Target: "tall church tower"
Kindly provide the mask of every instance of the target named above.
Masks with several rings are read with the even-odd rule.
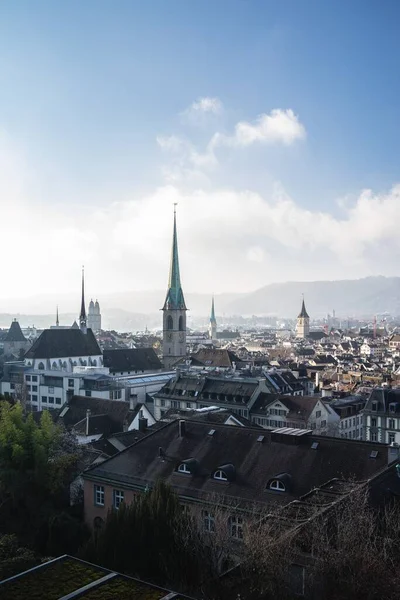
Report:
[[[83,333],[87,333],[87,322],[85,305],[84,288],[84,269],[82,266],[82,288],[81,307],[79,319],[79,327]]]
[[[304,296],[303,297],[301,310],[297,318],[296,335],[297,338],[306,339],[309,335],[310,328],[309,324],[310,318],[307,312],[305,307]]]
[[[209,332],[209,336],[211,340],[216,341],[217,339],[217,324],[215,314],[214,299],[214,295],[212,298],[211,315],[210,314]]]
[[[173,240],[168,288],[165,301],[163,308],[163,358],[164,368],[168,370],[180,359],[186,355],[186,306],[180,280],[176,221],[176,209],[174,205]]]

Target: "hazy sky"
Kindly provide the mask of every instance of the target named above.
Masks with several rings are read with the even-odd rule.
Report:
[[[173,202],[177,202],[182,280],[186,291],[250,291],[272,281],[347,278],[374,274],[399,275],[400,166],[400,46],[398,40],[399,0],[209,0],[47,0],[1,0],[0,5],[0,184],[2,256],[0,298],[79,289],[80,267],[84,262],[92,296],[114,291],[166,288],[168,274]]]

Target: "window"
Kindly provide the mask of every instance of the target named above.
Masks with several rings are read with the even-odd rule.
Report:
[[[372,411],[377,411],[377,402],[372,402]]]
[[[32,391],[35,392],[37,392],[37,385],[33,385],[32,387]]]
[[[203,522],[205,531],[210,532],[215,532],[215,519],[214,514],[209,512],[210,511],[203,511],[202,514],[203,518]]]
[[[54,397],[50,397],[49,395],[48,402],[50,404],[54,404]]]
[[[105,497],[104,486],[94,485],[94,504],[98,506],[104,506],[105,501]]]
[[[113,492],[113,504],[114,508],[118,510],[120,506],[120,505],[124,500],[124,491],[114,489]]]
[[[165,407],[165,401],[164,399],[160,399],[160,405],[161,407]]]
[[[43,401],[41,402],[47,404],[47,396],[42,396],[41,400]]]
[[[395,429],[396,427],[395,419],[389,419],[389,429]]]
[[[167,330],[172,330],[173,328],[173,320],[171,315],[169,315],[167,319]]]
[[[191,409],[192,408],[192,404],[189,402],[186,403],[186,408],[189,409]]]
[[[31,391],[29,390],[31,390],[31,385],[27,385],[27,390]]]
[[[189,474],[191,473],[189,468],[188,467],[186,463],[181,463],[178,468],[178,472],[182,473]]]
[[[286,491],[285,485],[279,480],[272,480],[269,486],[269,487],[271,490],[282,491]]]
[[[10,383],[10,389],[13,389],[14,391],[15,387],[15,383]]]
[[[38,398],[38,396],[36,395],[32,395],[31,397],[31,401],[33,402],[37,402]]]
[[[87,397],[91,397],[92,393],[90,390],[86,390],[85,392],[85,396]]]
[[[175,400],[172,400],[171,403],[171,407],[174,408],[180,408],[180,402]]]
[[[213,478],[220,481],[228,481],[228,479],[225,473],[221,470],[217,470],[214,474]]]
[[[184,320],[183,316],[180,316],[179,319],[179,331],[184,331]]]
[[[62,399],[60,398],[55,398],[55,402],[57,406],[58,405],[60,406],[62,403]]]
[[[395,433],[389,433],[388,436],[388,440],[389,444],[394,443],[395,441]]]
[[[54,393],[54,387],[48,387],[48,392],[50,393]]]
[[[241,517],[235,516],[231,516],[229,520],[230,536],[237,539],[243,539],[243,518]]]
[[[377,419],[375,418],[371,418],[371,427],[376,427],[377,423]]]
[[[42,363],[41,361],[38,365],[38,369],[40,370],[44,370],[45,368],[43,361]]]
[[[377,442],[377,434],[376,432],[372,432],[371,435],[371,441],[376,442]]]
[[[26,375],[26,381],[31,381],[31,376],[30,375]]]
[[[72,387],[73,389],[74,385],[74,379],[68,379],[68,387]]]
[[[37,376],[32,376],[32,380],[33,382],[37,382]]]
[[[319,410],[320,411],[316,411],[316,418],[320,418],[321,416],[321,411]]]
[[[326,420],[322,420],[321,423],[321,428],[327,427],[326,426]]]

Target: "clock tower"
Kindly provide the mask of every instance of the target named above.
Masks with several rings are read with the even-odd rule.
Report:
[[[186,356],[186,306],[180,280],[176,221],[176,205],[174,205],[173,237],[170,270],[168,288],[163,308],[163,361],[165,370],[170,370],[177,361]]]

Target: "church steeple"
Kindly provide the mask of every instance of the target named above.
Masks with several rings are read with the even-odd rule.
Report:
[[[217,323],[215,315],[214,296],[212,296],[212,300],[211,311],[209,329],[209,336],[212,340],[216,340],[217,338]]]
[[[296,333],[296,337],[303,339],[308,338],[310,329],[309,321],[310,323],[310,318],[306,310],[305,305],[304,296],[303,294],[302,305],[301,310],[297,318]]]
[[[86,311],[85,307],[84,286],[84,267],[82,267],[82,282],[81,303],[81,307],[79,319],[80,330],[86,333],[87,325]]]
[[[163,309],[163,360],[165,369],[171,369],[179,359],[182,359],[186,354],[186,311],[187,311],[180,279],[177,233],[176,218],[176,203],[174,209],[173,234],[170,268],[168,287]]]
[[[163,310],[169,309],[178,310],[186,310],[186,307],[183,292],[181,285],[180,276],[177,235],[176,218],[176,203],[174,209],[173,235],[170,268],[168,288]]]

